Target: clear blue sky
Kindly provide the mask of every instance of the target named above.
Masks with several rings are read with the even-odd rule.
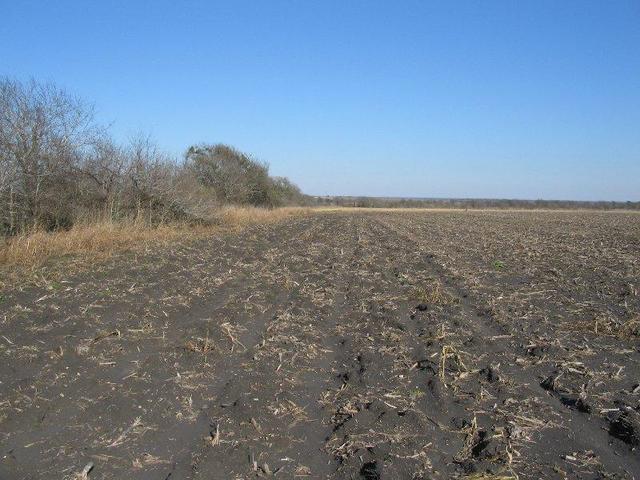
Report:
[[[444,1],[440,2],[306,1],[53,1],[0,0],[0,75],[53,81],[95,104],[101,122],[113,123],[112,132],[119,140],[141,130],[154,136],[161,146],[177,155],[196,142],[228,142],[270,163],[273,174],[290,176],[306,193],[401,196],[640,200],[640,1]]]

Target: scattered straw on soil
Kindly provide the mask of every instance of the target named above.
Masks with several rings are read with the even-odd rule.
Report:
[[[253,207],[224,207],[214,216],[215,220],[211,225],[192,225],[181,223],[170,223],[151,226],[143,222],[127,221],[106,221],[84,224],[79,224],[68,230],[51,232],[37,231],[7,239],[0,243],[0,288],[12,284],[20,277],[32,276],[34,272],[52,260],[67,257],[81,259],[84,264],[104,260],[115,253],[133,250],[142,250],[151,246],[159,246],[179,241],[186,241],[208,236],[231,229],[241,228],[253,224],[277,222],[295,215],[301,215],[309,213],[311,209],[296,207],[281,208],[272,210]]]

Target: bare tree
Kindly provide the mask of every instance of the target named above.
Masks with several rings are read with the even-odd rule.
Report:
[[[99,131],[93,120],[93,110],[77,98],[50,84],[43,84],[32,81],[25,84],[3,78],[0,82],[0,154],[2,175],[8,179],[9,200],[5,199],[5,208],[10,201],[17,206],[16,219],[24,229],[42,223],[58,222],[57,210],[64,207],[73,186],[69,176],[77,165],[84,151],[91,145]]]

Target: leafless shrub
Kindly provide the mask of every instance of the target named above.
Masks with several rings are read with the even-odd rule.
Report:
[[[233,148],[222,144],[189,147],[183,163],[162,152],[148,136],[135,136],[127,145],[118,145],[94,119],[93,109],[81,100],[54,85],[35,82],[24,83],[0,77],[0,235],[24,234],[36,230],[54,230],[67,229],[81,221],[85,223],[139,219],[154,225],[175,221],[194,223],[210,223],[216,220],[215,209],[228,204],[272,207],[302,202],[303,197],[298,188],[285,178],[271,178],[268,173],[268,166]]]
[[[71,223],[70,198],[77,192],[73,177],[84,154],[102,133],[93,121],[93,111],[79,99],[50,84],[43,84],[32,81],[25,84],[3,78],[0,82],[0,173],[0,200],[3,206],[1,221],[5,231],[12,233],[36,226],[54,227],[67,226]]]

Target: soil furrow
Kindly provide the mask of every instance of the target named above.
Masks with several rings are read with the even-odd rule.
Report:
[[[400,222],[377,219],[395,237],[394,243],[403,242],[408,249],[414,249],[423,259],[426,271],[443,283],[443,289],[450,293],[459,307],[462,318],[460,336],[467,339],[464,343],[465,353],[476,359],[487,359],[477,364],[481,373],[494,377],[484,388],[491,392],[493,398],[503,402],[513,401],[513,397],[505,395],[502,383],[508,383],[510,392],[516,390],[528,400],[536,399],[537,408],[548,407],[547,418],[553,419],[548,428],[542,431],[536,441],[545,445],[545,449],[534,454],[540,456],[536,466],[530,466],[529,471],[520,469],[520,474],[533,478],[540,475],[551,475],[553,471],[546,471],[540,466],[551,465],[559,457],[570,455],[575,451],[593,451],[599,460],[593,473],[597,476],[616,473],[626,475],[640,470],[640,459],[620,441],[611,438],[606,421],[601,417],[589,415],[562,401],[562,396],[550,394],[540,381],[540,369],[519,365],[514,354],[523,346],[535,344],[525,333],[507,329],[493,320],[489,305],[463,285],[448,268],[436,261],[431,253],[424,254],[423,244],[414,232],[407,231],[407,227]],[[522,417],[518,408],[511,411],[505,407],[501,412],[512,425],[517,423],[510,418]]]

